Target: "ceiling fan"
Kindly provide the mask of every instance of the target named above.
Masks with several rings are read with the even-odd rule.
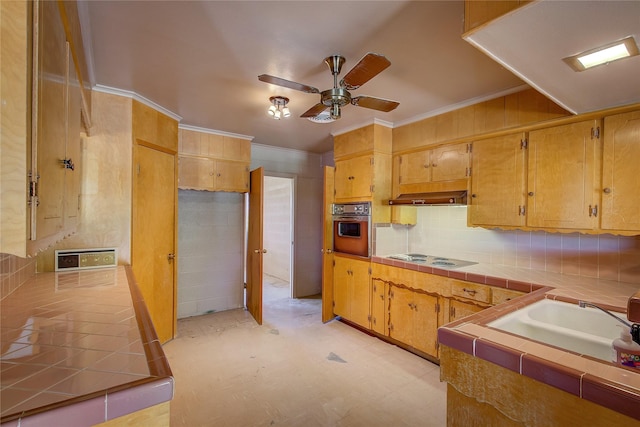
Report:
[[[341,117],[341,107],[349,104],[385,112],[393,111],[399,104],[395,101],[363,95],[353,97],[349,91],[357,89],[392,64],[385,56],[374,53],[367,53],[338,83],[338,76],[346,59],[340,55],[330,56],[324,59],[334,78],[334,84],[332,89],[321,91],[314,87],[265,74],[258,76],[260,81],[308,93],[315,93],[320,94],[321,98],[320,102],[312,107],[299,117],[305,118],[314,118],[322,114],[326,109],[330,109],[330,117],[335,120]]]

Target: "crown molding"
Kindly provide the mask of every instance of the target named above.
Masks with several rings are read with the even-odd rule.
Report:
[[[390,128],[394,128],[394,123],[376,118],[372,120],[366,120],[368,121],[357,123],[359,124],[352,125],[330,133],[333,137],[367,126],[372,124],[376,124],[384,126]]]
[[[121,96],[133,99],[154,109],[159,112],[168,116],[179,122],[182,120],[182,117],[175,113],[148,99],[140,95],[135,92],[101,85],[97,84],[91,89],[98,92]]]
[[[191,125],[183,124],[179,124],[178,128],[181,129],[211,134],[225,136],[252,141],[255,137],[253,136],[238,134],[222,131],[206,128]]]

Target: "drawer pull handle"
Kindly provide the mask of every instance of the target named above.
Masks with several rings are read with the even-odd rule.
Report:
[[[463,288],[463,291],[472,295],[474,295],[478,292],[475,290],[471,289]]]

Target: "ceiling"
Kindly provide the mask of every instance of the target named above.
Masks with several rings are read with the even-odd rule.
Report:
[[[182,117],[181,124],[250,137],[256,143],[320,153],[332,150],[332,135],[377,121],[396,126],[526,88],[523,80],[462,39],[464,11],[463,1],[113,1],[79,0],[79,9],[89,66],[90,82],[102,90],[114,89],[133,92]],[[268,74],[326,90],[332,87],[334,81],[323,59],[336,53],[347,57],[341,77],[368,52],[384,53],[392,65],[351,94],[391,99],[401,104],[394,111],[385,113],[351,105],[343,107],[341,119],[331,123],[314,123],[298,116],[320,101],[319,96],[260,82],[257,75]],[[288,97],[292,116],[278,121],[266,116],[270,96],[276,95]],[[543,21],[534,21],[537,33],[546,33]],[[547,49],[547,45],[538,44],[525,49]],[[572,1],[573,6],[590,2]],[[585,28],[594,33],[593,27],[585,24]]]

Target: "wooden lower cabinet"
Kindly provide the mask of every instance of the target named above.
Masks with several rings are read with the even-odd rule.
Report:
[[[433,356],[437,357],[437,336],[439,304],[437,296],[391,285],[389,292],[389,337],[402,342],[420,351]]]
[[[337,315],[368,329],[370,328],[371,293],[370,276],[370,263],[367,261],[362,261],[345,257],[335,256],[334,275],[334,313]]]
[[[388,285],[383,281],[379,279],[372,279],[371,284],[372,291],[371,292],[371,330],[382,335],[388,335]]]

